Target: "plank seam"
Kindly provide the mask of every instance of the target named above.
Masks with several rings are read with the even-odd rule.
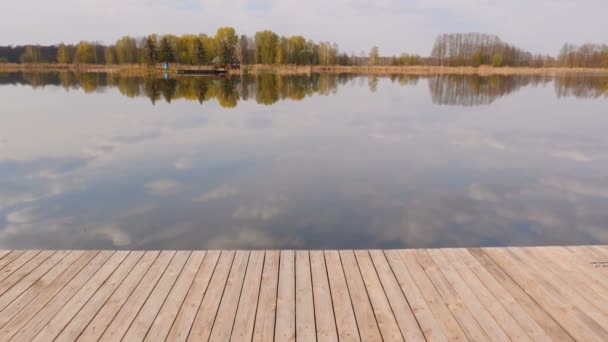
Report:
[[[537,302],[535,298],[528,293],[524,288],[522,288],[521,284],[514,279],[510,274],[506,272],[500,264],[489,254],[484,250],[480,248],[479,250],[492,260],[493,263],[508,277],[518,286],[523,293],[524,293],[549,317],[569,336],[575,341],[577,341],[563,325],[558,321],[542,306]],[[532,315],[526,308],[522,306],[530,315],[531,318]],[[476,257],[473,253],[472,256]]]
[[[342,259],[340,251],[337,251],[338,259],[340,262],[340,266],[342,269],[342,274],[344,278],[344,283],[346,284],[346,288],[348,293],[349,301],[350,302],[357,329],[359,340],[361,340],[361,333],[359,325],[352,298],[350,291],[350,288],[347,280],[342,261]],[[338,335],[339,337],[339,332]]]
[[[404,341],[406,340],[406,337],[404,336],[400,325],[395,314],[393,306],[386,293],[386,290],[379,273],[373,258],[368,250],[367,252],[370,258],[371,263],[377,276],[390,308],[401,335]],[[401,286],[398,286],[400,291],[403,295],[404,299],[405,299],[409,309],[422,335],[426,341],[427,339],[412,309],[407,297],[401,288]],[[385,260],[390,270],[394,280],[399,285],[397,278],[383,251],[381,254]]]
[[[329,273],[327,268],[327,264],[325,256],[325,251],[322,252],[323,259],[323,263],[327,279],[327,286],[332,306],[332,314],[334,318],[333,322],[336,329],[336,338],[340,339],[339,338],[339,334],[338,331],[336,314],[335,313],[335,309],[333,305],[334,301],[333,296],[331,289],[331,284],[329,280]],[[316,311],[315,313],[315,326],[316,324]],[[311,281],[313,276],[312,271],[311,273]],[[313,293],[313,300],[314,298],[314,291]],[[350,299],[350,294],[349,297]]]
[[[217,259],[213,266],[213,269],[210,276],[206,286],[202,297],[200,302],[197,307],[195,316],[189,328],[188,334],[186,336],[184,340],[188,339],[191,333],[196,321],[196,319],[200,310],[200,306],[201,306],[214,274],[217,268],[217,266],[221,257],[224,251],[220,251],[220,254]],[[175,318],[173,324],[169,330],[170,332],[175,322]],[[189,293],[192,288],[192,285],[191,286],[188,292]],[[203,264],[204,263],[201,263],[201,269]],[[188,294],[187,293],[185,298],[188,296]],[[206,258],[208,254],[206,254],[205,257]],[[197,271],[197,275],[198,277],[198,273]],[[193,282],[192,284],[194,284],[194,280]],[[183,304],[182,302],[182,306],[183,308]]]
[[[239,296],[237,302],[237,308],[236,308],[231,327],[230,333],[228,337],[229,341],[232,336],[232,332],[233,332],[236,319],[238,313],[238,309],[242,294],[245,283],[244,282],[246,278],[247,274],[249,270],[249,262],[251,259],[251,251],[249,251],[248,254],[245,273],[243,276],[243,281],[239,292]],[[219,306],[218,308],[218,313],[219,311]],[[236,259],[236,254],[235,257]]]
[[[13,334],[10,338],[11,339],[22,331],[26,327],[28,326],[33,319],[37,317],[41,310],[44,310],[48,304],[52,302],[58,295],[62,293],[67,286],[69,284],[90,264],[95,260],[99,254],[99,252],[95,257],[91,259],[89,263],[88,263],[73,277],[63,285],[59,291],[36,312],[25,324],[23,324],[21,328]],[[102,264],[88,277],[82,283],[87,283],[95,274],[98,270],[102,268],[113,256],[117,251],[113,251]],[[73,293],[66,299],[66,303],[70,301],[75,294],[80,290],[76,289],[74,293]]]
[[[258,297],[255,302],[256,303],[256,307],[254,313],[253,324],[252,328],[253,328],[251,335],[251,339],[249,340],[253,341],[254,334],[255,332],[255,328],[257,321],[257,314],[259,306],[260,294],[261,294],[262,282],[264,271],[264,269],[266,258],[267,251],[264,251],[264,254],[262,260],[262,270],[260,273],[259,283],[258,288]],[[232,331],[230,337],[232,338]],[[237,310],[237,315],[238,313],[238,308]]]
[[[35,284],[49,272],[53,269],[65,259],[65,258],[73,252],[67,251],[66,255],[59,260],[58,262],[53,265],[43,274],[34,281],[26,288],[8,303],[4,306],[0,312],[7,308],[14,302],[21,297],[22,294],[26,292]],[[7,292],[10,290],[8,290],[1,295],[3,295]],[[17,283],[10,287],[14,287]],[[71,266],[71,262],[69,266],[67,267]],[[19,280],[21,281],[23,278]],[[31,301],[27,303],[29,304]],[[39,267],[41,266],[40,264]]]
[[[130,292],[127,298],[116,311],[107,325],[104,329],[100,334],[100,339],[105,333],[105,332],[114,320],[115,318],[122,309],[130,297],[133,292],[138,287],[141,282],[145,277],[149,270],[156,261],[160,255],[160,251],[150,264],[136,284]],[[77,340],[79,339],[83,332],[85,332],[88,327],[95,318],[100,311],[104,308],[108,300],[113,296],[109,296],[104,303],[89,322],[85,328],[81,331],[76,339]],[[121,287],[119,286],[117,289]],[[126,278],[129,276],[125,277]]]
[[[189,253],[188,258],[182,266],[166,296],[163,299],[163,301],[147,329],[144,335],[142,340],[145,340],[157,317],[160,312],[165,304],[177,282],[184,270],[188,262],[191,258],[194,253],[190,250]],[[140,309],[140,312],[148,301],[149,296]],[[139,315],[138,313],[131,324],[132,325]],[[154,292],[154,288],[150,293],[150,297],[153,292]],[[162,278],[162,275],[159,279],[159,283]],[[129,331],[130,327],[129,328],[125,333]],[[170,262],[167,268],[169,268]],[[177,255],[177,253],[173,256]],[[156,286],[158,285],[158,281]]]
[[[133,271],[139,262],[143,257],[146,253],[142,253],[142,256],[135,262],[133,266],[116,287],[112,292],[106,299],[102,305],[92,314],[90,319],[83,327],[77,338],[84,332],[92,320],[96,317],[100,310],[104,307],[107,302],[121,286],[123,283],[129,276]],[[83,310],[95,295],[97,292],[96,292],[89,299],[79,310],[73,317],[77,317],[79,313]],[[61,330],[57,336],[60,336],[63,332],[69,325],[68,322]],[[104,285],[105,281],[100,287]],[[128,256],[124,258],[126,260]]]
[[[449,312],[453,319],[459,327],[465,337],[469,340],[469,336],[466,333],[466,329],[456,317],[454,313],[443,296],[422,265],[415,254],[412,254],[412,260],[419,265],[424,275],[432,286],[441,299],[448,312]],[[398,253],[401,260],[404,265],[405,269],[411,274],[406,262],[405,263],[404,256],[400,253]],[[438,319],[432,309],[429,307],[430,312],[437,321]],[[420,286],[413,276],[412,278],[416,286]]]
[[[230,278],[230,274],[232,271],[235,259],[236,259],[236,250],[235,253],[231,261],[230,267],[225,280],[224,285],[222,289],[222,294],[218,303],[214,316],[212,323],[209,329],[209,339],[212,335],[213,329],[219,312],[225,292],[227,283]],[[196,323],[196,318],[193,324],[193,326],[195,321]],[[210,283],[212,279],[211,277],[210,281]],[[218,262],[219,264],[219,260],[218,258]]]

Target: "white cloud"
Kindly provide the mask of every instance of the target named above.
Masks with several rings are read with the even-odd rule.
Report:
[[[93,235],[102,237],[111,241],[114,246],[118,247],[122,247],[131,244],[131,237],[124,231],[119,229],[115,226],[111,225],[106,225],[108,226],[103,226],[93,231]]]
[[[279,208],[276,207],[266,206],[257,207],[253,206],[241,206],[236,209],[233,215],[233,217],[241,219],[247,219],[251,218],[263,220],[268,220],[278,215],[280,212]]]
[[[204,202],[212,200],[221,199],[227,198],[235,195],[238,193],[236,189],[232,187],[228,186],[221,186],[217,188],[216,188],[205,193],[199,198],[198,197],[197,201]]]
[[[151,195],[164,196],[168,196],[178,194],[184,190],[184,186],[181,182],[169,179],[161,179],[146,183],[144,186],[147,192]]]

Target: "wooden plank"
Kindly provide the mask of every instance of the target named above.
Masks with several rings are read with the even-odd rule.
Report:
[[[608,276],[598,271],[599,267],[594,266],[591,262],[597,262],[598,259],[594,256],[593,252],[584,248],[580,248],[575,251],[573,251],[567,248],[555,247],[544,247],[541,248],[549,254],[553,254],[551,258],[556,262],[561,259],[562,266],[569,270],[577,271],[585,274],[585,277],[593,284],[589,284],[597,291],[603,293],[608,289]],[[608,294],[603,297],[608,299]]]
[[[340,256],[345,277],[349,291],[361,339],[364,341],[378,341],[382,339],[381,333],[377,323],[374,314],[365,285],[361,277],[361,274],[355,257],[353,251],[340,251]]]
[[[490,339],[474,317],[456,291],[442,273],[426,250],[420,250],[410,251],[406,250],[402,256],[404,258],[416,258],[452,313],[469,339],[475,341],[486,341]]]
[[[327,270],[335,316],[337,330],[340,341],[360,341],[361,339],[353,307],[340,256],[338,251],[325,251],[325,255]]]
[[[575,267],[568,262],[568,257],[560,253],[558,254],[550,250],[543,248],[527,248],[522,251],[539,262],[544,264],[543,268],[547,269],[562,281],[568,286],[576,291],[583,297],[588,300],[591,304],[604,313],[608,313],[608,289],[604,288],[601,284],[596,284],[593,277],[588,275],[579,267]]]
[[[295,252],[290,250],[288,251],[281,251],[280,258],[279,278],[277,298],[277,308],[275,334],[275,340],[284,341],[295,341],[295,336],[296,332],[295,327]]]
[[[25,265],[42,251],[38,250],[27,250],[22,254],[3,268],[0,271],[0,281],[5,279]],[[45,253],[48,254],[48,251]]]
[[[387,251],[384,253],[396,277],[403,292],[408,300],[414,314],[423,332],[428,340],[458,340],[462,341],[467,339],[465,334],[460,327],[458,323],[424,271],[413,255],[403,259],[400,251]]]
[[[64,331],[58,338],[63,338],[64,334],[69,341],[71,336],[77,336],[80,340],[85,341],[98,340],[110,324],[112,320],[148,271],[157,258],[160,253],[154,251],[146,252],[126,278],[105,302],[99,301],[93,301],[87,304],[76,317],[74,324],[68,325]],[[86,326],[80,325],[76,325],[78,321],[87,321],[91,322]]]
[[[505,270],[502,266],[495,262],[486,252],[479,248],[467,249],[477,260],[513,297],[530,315],[538,325],[540,325],[548,336],[553,340],[566,341],[574,341],[571,335],[558,323],[522,288],[519,285]]]
[[[0,260],[13,251],[11,250],[0,250]]]
[[[378,250],[372,250],[368,252],[380,282],[377,286],[380,285],[384,290],[388,302],[401,331],[402,336],[408,341],[424,341],[425,337],[398,282],[382,251]],[[357,258],[365,280],[365,275],[364,268],[370,268],[368,264],[367,258],[360,258],[358,253]],[[371,288],[368,284],[368,291],[371,292]],[[368,272],[372,272],[371,268]],[[440,333],[439,336],[444,337]],[[373,279],[376,277],[370,277]]]
[[[496,321],[480,301],[468,285],[441,253],[438,249],[429,249],[427,252],[433,260],[453,288],[463,301],[473,316],[481,326],[489,337],[494,341],[508,341],[509,338]]]
[[[528,253],[529,248],[509,248],[505,250],[510,254],[514,255],[534,273],[536,281],[545,282],[544,288],[554,290],[556,294],[560,297],[560,301],[567,302],[568,300],[585,315],[580,317],[583,321],[587,321],[586,316],[593,320],[592,321],[603,328],[597,332],[603,331],[608,337],[608,312],[603,312],[592,304],[593,299],[589,300],[578,292],[583,290],[570,286],[554,274],[551,270],[547,269],[546,265],[539,266],[540,261]],[[586,322],[588,326],[595,328],[597,326],[591,322]],[[584,289],[588,289],[585,285]]]
[[[310,251],[311,276],[314,302],[315,319],[317,338],[318,342],[337,342],[338,338],[336,325],[328,276],[325,259],[323,251]]]
[[[529,267],[526,263],[519,260],[516,255],[499,249],[490,249],[484,248],[483,251],[487,254],[517,282],[519,286],[537,302],[562,326],[576,339],[580,339],[590,341],[597,341],[602,339],[598,337],[603,335],[601,327],[593,325],[591,320],[587,319],[582,320],[577,317],[584,317],[584,313],[582,312],[565,297],[564,297],[550,284],[542,277],[538,276],[537,272]]]
[[[78,305],[85,303],[107,277],[116,269],[129,253],[125,251],[113,253],[106,263],[100,268],[85,282],[74,288],[74,291],[63,300],[52,303],[52,305],[48,305],[26,324],[14,337],[17,340],[30,341],[48,325],[52,320],[57,319],[57,326],[51,325],[49,333],[55,333],[59,329],[63,327],[62,322],[73,316],[74,310],[71,304]],[[76,312],[80,308],[76,306]]]
[[[228,341],[230,338],[237,311],[248,263],[250,251],[237,251],[233,263],[224,291],[220,305],[213,326],[211,330],[210,341]]]
[[[506,339],[511,339],[521,341],[531,341],[529,337],[504,307],[501,303],[479,279],[471,270],[459,257],[454,249],[445,249],[443,250],[435,250],[434,252],[442,256],[445,262],[449,261],[449,265],[453,268],[463,281],[466,286],[470,289],[472,295],[476,297],[484,308],[490,314],[492,319],[500,326],[506,335]]]
[[[151,267],[132,293],[101,336],[100,341],[111,341],[120,340],[124,335],[144,304],[146,300],[164,273],[174,257],[176,253],[175,251],[162,251]],[[84,340],[84,336],[81,335],[80,339]]]
[[[252,251],[250,255],[241,295],[236,315],[230,340],[235,341],[252,341],[255,322],[256,311],[258,303],[264,263],[265,251]]]
[[[107,287],[113,288],[115,284],[119,284],[126,275],[141,257],[141,253],[131,253],[127,251],[118,251],[112,257],[63,307],[60,311],[55,314],[50,320],[38,333],[34,340],[39,341],[55,340],[55,339],[69,323],[73,320],[75,316],[89,300],[99,293],[104,293]]]
[[[39,279],[43,277],[46,273],[65,258],[71,252],[67,251],[59,251],[43,262],[31,272],[14,284],[0,296],[0,311],[3,310],[24,292],[28,290],[33,285],[37,283]]]
[[[214,272],[193,324],[192,328],[188,337],[188,341],[204,341],[208,340],[210,335],[221,300],[235,255],[235,251],[222,251]]]
[[[298,340],[310,341],[316,339],[315,313],[314,306],[310,258],[308,251],[298,250],[295,254],[295,298],[296,336]]]
[[[542,248],[558,257],[567,260],[567,265],[564,266],[578,271],[583,273],[593,282],[594,288],[598,289],[601,293],[608,289],[608,269],[604,264],[597,264],[605,261],[605,259],[590,246],[582,246],[574,252],[564,248],[552,247]]]
[[[190,251],[178,251],[173,258],[165,271],[148,297],[122,339],[126,341],[142,341],[145,337],[150,327],[154,321],[161,307],[164,303],[169,293],[173,287],[178,277],[182,271],[191,253]]]
[[[93,259],[98,252],[89,252],[77,251],[71,253],[42,277],[33,284],[24,292],[0,312],[0,328],[4,327],[6,324],[27,306],[50,286],[54,286],[57,279],[62,285],[70,280],[66,278],[70,275],[74,276],[87,264]]]
[[[1,259],[0,260],[0,270],[1,270],[6,266],[12,262],[26,252],[25,250],[16,250],[12,251]]]
[[[166,300],[155,319],[145,338],[146,341],[161,341],[166,339],[173,324],[197,275],[205,258],[206,251],[194,251],[188,260],[174,287],[168,295]],[[199,288],[196,290],[204,293],[205,288]]]
[[[40,266],[56,252],[54,251],[44,250],[39,253],[32,258],[16,270],[1,281],[0,282],[0,296],[6,292],[19,282],[31,272]]]
[[[498,280],[491,275],[489,271],[484,268],[466,249],[455,249],[449,259],[455,260],[457,258],[466,265],[487,288],[493,294],[495,298],[505,309],[532,340],[537,341],[550,341],[551,339],[542,328],[525,309],[502,285]]]
[[[117,269],[89,300],[82,306],[64,326],[60,332],[56,334],[55,342],[62,341],[73,341],[77,339],[81,332],[82,332],[104,304],[129,275],[142,261],[145,252],[141,251],[133,251],[129,255]],[[47,336],[53,335],[49,333]]]
[[[274,337],[277,297],[280,253],[279,251],[266,251],[262,276],[260,287],[260,291],[252,341],[256,342],[265,341],[273,341]]]
[[[67,273],[58,278],[42,293],[0,330],[0,340],[8,340],[17,334],[22,332],[22,328],[27,324],[29,327],[29,332],[35,330],[48,321],[48,319],[64,306],[78,290],[85,283],[96,273],[114,253],[113,251],[102,251],[97,254],[82,270],[78,269],[78,274]]]
[[[401,331],[388,300],[384,289],[381,283],[375,268],[367,250],[359,250],[354,253],[364,283],[374,312],[375,317],[383,339],[393,341],[405,341]],[[413,325],[409,324],[407,328],[413,328],[411,332],[416,340],[424,340],[424,339],[417,324],[414,320]],[[408,331],[406,331],[406,336],[409,336]],[[399,290],[399,293],[402,297],[402,293]],[[405,303],[407,308],[407,301]]]
[[[221,252],[219,251],[208,251],[198,272],[175,319],[167,336],[167,340],[172,341],[184,341],[187,339],[203,300],[207,292],[210,281],[215,272]]]

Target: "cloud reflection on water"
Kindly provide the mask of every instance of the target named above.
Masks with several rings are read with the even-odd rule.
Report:
[[[608,205],[607,150],[605,103],[601,81],[579,82],[557,78],[485,79],[438,77],[379,77],[374,81],[375,93],[370,93],[365,77],[344,76],[280,77],[274,75],[237,80],[185,79],[162,85],[148,79],[113,79],[109,76],[11,76],[0,83],[25,84],[29,87],[0,87],[7,100],[0,107],[0,142],[0,245],[5,248],[344,248],[550,244],[608,242],[608,216],[604,208]],[[556,97],[555,90],[565,87],[588,89],[570,92],[575,96],[593,95],[591,100],[575,97]],[[74,90],[81,86],[88,95],[45,86],[55,84]]]

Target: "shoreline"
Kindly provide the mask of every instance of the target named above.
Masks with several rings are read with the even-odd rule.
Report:
[[[307,75],[315,73],[352,74],[385,75],[403,74],[408,75],[424,75],[443,74],[488,76],[495,75],[534,75],[579,74],[593,74],[608,75],[608,69],[590,68],[569,68],[557,67],[541,68],[519,67],[493,67],[489,66],[471,67],[408,66],[346,66],[334,65],[330,66],[308,65],[243,65],[241,69],[231,70],[227,74],[239,75],[245,73],[255,74],[266,73],[273,73],[283,75]],[[64,71],[106,73],[115,73],[135,76],[167,73],[173,76],[181,76],[176,74],[176,69],[189,70],[199,70],[210,69],[210,66],[198,66],[173,64],[167,72],[159,65],[152,67],[140,64],[128,65],[103,65],[89,64],[85,65],[63,64],[10,64],[0,64],[0,72],[55,72]]]

